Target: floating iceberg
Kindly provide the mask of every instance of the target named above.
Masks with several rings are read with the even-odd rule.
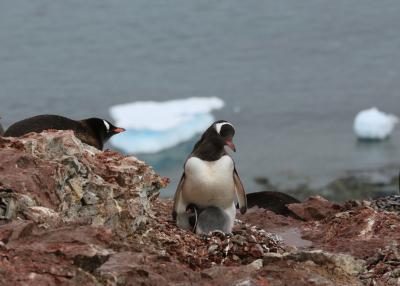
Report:
[[[136,102],[114,106],[110,108],[110,113],[117,125],[125,128],[127,131],[111,138],[111,144],[123,150],[128,153],[155,153],[174,146],[190,139],[195,135],[202,132],[214,121],[214,117],[210,112],[215,109],[219,109],[224,106],[224,102],[220,99],[215,97],[205,98],[196,98],[181,99],[159,102],[150,101],[142,102]]]
[[[388,137],[392,132],[399,119],[394,115],[383,112],[374,107],[369,109],[360,111],[356,116],[354,120],[353,128],[358,138],[366,140],[382,140]]]

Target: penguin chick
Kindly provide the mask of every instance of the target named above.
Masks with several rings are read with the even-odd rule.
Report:
[[[218,207],[211,206],[201,210],[197,218],[197,223],[194,231],[198,234],[207,234],[214,231],[221,231],[225,233],[230,233],[232,229],[231,223],[231,219],[224,210]]]
[[[45,130],[51,129],[62,130],[70,130],[74,131],[76,137],[80,139],[84,143],[93,146],[98,149],[102,150],[105,142],[112,136],[125,131],[125,129],[114,126],[109,121],[98,118],[91,118],[80,120],[73,120],[62,116],[54,115],[40,115],[31,117],[15,123],[8,128],[4,134],[7,137],[19,137],[31,132],[39,133]]]
[[[191,230],[191,226],[186,211],[188,205],[193,204],[202,210],[208,207],[216,207],[222,210],[229,218],[228,226],[225,232],[231,232],[236,214],[235,199],[238,200],[241,213],[245,213],[247,209],[247,204],[245,191],[238,174],[233,160],[226,151],[224,147],[227,146],[234,151],[236,150],[233,140],[235,130],[232,124],[225,120],[221,120],[213,123],[203,134],[200,139],[195,145],[193,150],[189,157],[185,162],[183,174],[179,183],[174,197],[173,218],[177,220],[177,225],[182,228]]]
[[[189,204],[186,209],[187,214],[189,223],[192,228],[193,232],[200,234],[207,234],[211,232],[218,231],[225,233],[229,233],[230,227],[230,217],[220,208],[212,206],[208,207],[204,209],[199,209],[195,204]]]

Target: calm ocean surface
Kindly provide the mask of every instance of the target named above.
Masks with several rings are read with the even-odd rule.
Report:
[[[20,119],[37,114],[52,113],[77,118],[96,116],[109,118],[109,106],[140,100],[164,100],[197,96],[218,96],[226,102],[226,107],[214,113],[217,118],[231,120],[237,127],[236,143],[238,151],[234,156],[240,173],[249,192],[258,190],[252,179],[257,176],[268,176],[273,182],[282,184],[298,180],[322,181],[333,177],[346,170],[372,168],[399,162],[400,154],[400,129],[396,130],[391,139],[380,144],[357,145],[352,129],[352,120],[359,110],[375,106],[400,116],[400,1],[345,0],[275,1],[236,1],[232,0],[210,1],[127,1],[91,0],[86,1],[14,0],[0,2],[0,113],[4,127]],[[154,165],[161,174],[172,177],[171,186],[164,195],[171,194],[180,176],[182,165],[193,141],[160,154],[139,156]]]

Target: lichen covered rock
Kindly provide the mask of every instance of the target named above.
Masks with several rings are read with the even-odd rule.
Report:
[[[10,219],[18,217],[32,220],[40,224],[54,224],[80,222],[96,226],[107,226],[125,236],[130,234],[144,223],[151,212],[150,201],[157,197],[161,188],[165,183],[164,179],[158,176],[148,165],[132,156],[128,157],[112,151],[100,151],[88,145],[84,144],[74,136],[72,131],[50,131],[39,134],[32,133],[19,139],[13,138],[0,138],[0,151],[0,196],[3,203],[1,210],[4,217]]]

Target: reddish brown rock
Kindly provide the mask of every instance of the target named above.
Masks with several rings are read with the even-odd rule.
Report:
[[[397,211],[391,212],[382,211],[378,208],[372,208],[367,205],[376,205],[368,202],[353,203],[340,207],[341,211],[336,211],[336,206],[324,219],[310,220],[305,222],[277,215],[272,212],[261,209],[253,209],[240,218],[244,221],[254,223],[264,227],[268,231],[276,233],[282,236],[285,244],[293,245],[300,249],[320,249],[334,253],[344,253],[359,259],[367,260],[367,266],[358,276],[362,283],[382,285],[398,285],[400,281],[395,267],[400,267],[400,218]],[[313,205],[320,201],[322,209],[327,204],[324,200],[313,200]],[[281,261],[281,259],[271,259],[271,261]],[[308,285],[304,281],[298,285]],[[289,231],[289,238],[285,235]],[[299,267],[298,262],[295,267]]]
[[[305,238],[313,241],[314,245],[330,251],[339,252],[345,252],[360,258],[365,259],[376,254],[380,248],[389,245],[393,242],[400,242],[400,217],[394,213],[380,212],[368,207],[358,207],[344,212],[337,213],[333,218],[320,221],[314,221],[304,225],[303,232]]]
[[[394,199],[390,208],[385,208],[385,202],[373,203],[351,203],[340,207],[321,198],[313,198],[303,203],[289,205],[291,210],[306,221],[285,217],[263,209],[253,208],[244,215],[239,215],[232,234],[215,233],[202,236],[177,228],[171,220],[172,200],[157,199],[161,187],[167,184],[168,180],[157,175],[149,166],[135,158],[107,150],[103,152],[83,144],[70,131],[49,131],[39,134],[29,134],[22,138],[0,138],[0,285],[232,285],[359,285],[366,283],[381,285],[396,285],[399,281],[399,259],[400,223],[398,213],[382,211],[393,208]]]
[[[342,209],[339,205],[332,203],[325,199],[319,196],[314,196],[309,198],[304,202],[300,203],[290,204],[287,207],[298,216],[303,219],[307,221],[312,220],[320,220],[324,218],[328,217],[340,211]]]
[[[7,214],[7,218],[14,218],[19,217],[32,220],[39,224],[54,225],[63,222],[85,222],[94,225],[106,225],[116,230],[123,236],[136,230],[147,218],[146,213],[152,213],[149,202],[159,195],[159,190],[165,183],[164,179],[158,176],[149,166],[133,157],[124,156],[116,152],[108,151],[103,152],[81,142],[74,136],[72,131],[49,131],[38,134],[32,133],[19,139],[13,138],[1,138],[0,163],[2,170],[0,174],[0,185],[3,189],[0,196],[6,202],[2,211]]]

